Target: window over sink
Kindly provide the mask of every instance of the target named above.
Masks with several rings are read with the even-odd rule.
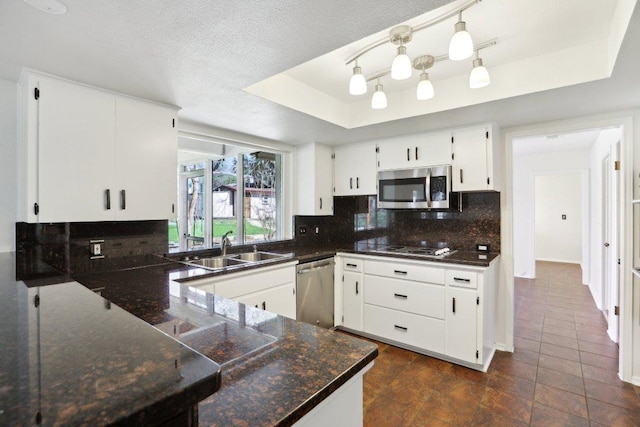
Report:
[[[179,152],[178,219],[169,223],[169,247],[171,252],[210,248],[219,244],[224,235],[230,232],[227,237],[234,244],[249,244],[283,239],[282,161],[283,155],[275,152],[259,151],[224,145],[220,156],[216,155],[188,152]]]

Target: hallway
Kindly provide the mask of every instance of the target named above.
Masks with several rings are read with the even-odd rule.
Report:
[[[594,303],[588,288],[581,284],[581,269],[578,265],[547,262],[537,262],[537,279],[515,279],[515,353],[497,352],[487,374],[384,344],[378,342],[380,354],[371,370],[364,377],[365,426],[595,426],[640,426],[640,389],[617,379],[618,349],[606,334],[606,323]]]

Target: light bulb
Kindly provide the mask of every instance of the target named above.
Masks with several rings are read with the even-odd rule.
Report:
[[[449,59],[458,61],[466,59],[472,56],[474,50],[472,38],[466,30],[466,25],[464,21],[460,21],[455,24],[455,32],[450,42],[449,49]]]
[[[356,65],[353,70],[353,74],[350,80],[349,87],[349,93],[352,95],[361,95],[367,93],[367,83],[365,78],[361,71],[360,67]]]
[[[402,80],[407,79],[411,77],[412,71],[412,66],[411,61],[406,52],[406,47],[402,46],[399,46],[397,55],[394,59],[392,63],[391,72],[391,77],[396,80]]]
[[[374,93],[372,97],[371,104],[372,109],[383,109],[387,107],[387,99],[385,94],[383,91],[383,85],[379,84],[376,84]]]
[[[417,87],[416,96],[418,100],[426,100],[430,99],[434,97],[434,89],[433,85],[429,79],[428,73],[423,72],[420,76],[420,81]]]
[[[476,58],[473,62],[473,68],[470,74],[469,81],[470,88],[476,89],[484,87],[490,84],[490,77],[487,69],[483,66],[482,59]]]

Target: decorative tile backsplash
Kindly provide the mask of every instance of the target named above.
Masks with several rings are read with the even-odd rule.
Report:
[[[16,223],[16,254],[18,275],[22,272],[27,272],[31,275],[61,272],[68,274],[80,274],[126,268],[138,265],[147,258],[150,263],[157,262],[155,255],[167,253],[168,247],[168,222],[164,220],[151,221],[103,222],[63,223],[44,223],[40,224]],[[105,258],[91,259],[90,248],[90,240],[105,240],[101,245],[101,251]]]
[[[454,249],[474,250],[477,243],[489,244],[493,252],[498,252],[500,248],[500,193],[494,192],[462,194],[462,211],[394,210],[376,208],[376,196],[350,196],[334,198],[334,215],[318,217],[314,216],[295,216],[294,221],[296,243],[302,246],[321,246],[347,244],[362,240],[384,237],[387,243],[414,246],[429,245],[445,242]],[[314,233],[317,226],[320,230],[319,234]],[[306,233],[300,234],[302,228],[306,229]]]

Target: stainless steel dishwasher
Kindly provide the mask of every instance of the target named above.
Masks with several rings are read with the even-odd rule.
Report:
[[[296,320],[309,323],[326,328],[332,328],[334,324],[334,262],[333,258],[329,258],[297,265],[296,296]]]

